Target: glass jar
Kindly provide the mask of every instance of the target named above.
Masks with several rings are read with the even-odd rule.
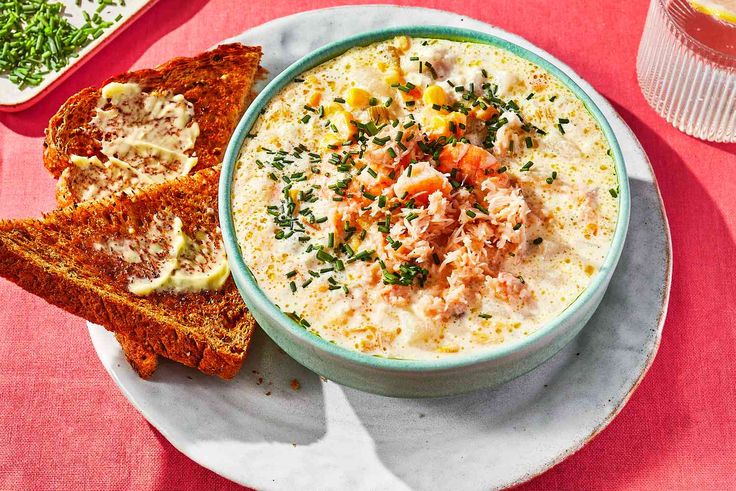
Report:
[[[720,142],[736,142],[736,25],[723,21],[697,10],[686,0],[651,0],[637,59],[637,73],[640,86],[647,101],[666,120],[685,133],[706,140]]]

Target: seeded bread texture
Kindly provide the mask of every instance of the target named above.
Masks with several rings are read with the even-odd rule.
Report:
[[[166,92],[182,95],[193,104],[194,118],[200,130],[193,152],[199,158],[193,172],[216,165],[221,162],[227,144],[238,121],[251,99],[251,87],[259,71],[261,48],[244,46],[239,44],[226,44],[191,58],[175,58],[153,69],[145,69],[118,75],[107,80],[100,87],[84,89],[67,100],[49,122],[44,143],[44,165],[57,179],[64,169],[72,165],[70,159],[73,154],[86,157],[97,156],[102,162],[108,159],[101,151],[101,134],[99,129],[90,124],[101,95],[101,87],[112,82],[134,82],[139,84],[144,92]],[[75,199],[61,180],[57,190],[57,200],[60,206],[70,205]]]
[[[223,378],[233,378],[242,365],[255,324],[230,277],[220,290],[195,293],[158,292],[141,298],[127,291],[133,265],[95,245],[124,231],[144,230],[151,224],[155,214],[163,213],[180,217],[188,234],[196,230],[217,230],[217,186],[219,166],[171,181],[135,194],[74,205],[50,213],[42,219],[0,221],[0,274],[30,292],[67,311],[101,325],[123,337],[130,351],[144,350],[138,354],[142,361],[137,367],[141,375],[150,375],[158,360],[151,360],[149,354],[159,355]]]
[[[192,58],[175,58],[155,68],[125,73],[108,79],[99,87],[85,89],[70,98],[50,120],[44,144],[44,164],[55,177],[59,177],[65,168],[69,166],[71,155],[96,156],[104,161],[106,157],[101,152],[101,135],[98,129],[89,124],[93,117],[101,94],[101,87],[111,82],[136,82],[146,91],[166,91],[176,94],[182,94],[194,107],[194,118],[201,130],[193,151],[199,159],[194,171],[219,164],[226,145],[240,117],[250,103],[253,81],[264,72],[259,66],[261,55],[261,47],[249,47],[238,44],[225,44]],[[123,333],[117,333],[116,337],[132,367],[144,378],[150,377],[158,366],[157,354],[152,347],[134,342]],[[67,206],[75,201],[70,190],[61,181],[57,188],[57,200],[60,206]]]

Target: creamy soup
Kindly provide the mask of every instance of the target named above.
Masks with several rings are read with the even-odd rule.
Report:
[[[232,197],[236,232],[245,261],[266,295],[284,312],[313,333],[339,345],[368,354],[409,359],[429,359],[487,350],[528,335],[561,313],[585,290],[607,255],[616,225],[618,209],[617,175],[607,139],[582,102],[559,81],[543,69],[503,49],[488,45],[443,40],[400,37],[352,50],[297,77],[268,103],[247,137],[235,173]]]

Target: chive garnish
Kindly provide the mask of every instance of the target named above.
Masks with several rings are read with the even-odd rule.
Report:
[[[332,263],[336,261],[336,258],[331,255],[323,250],[324,249],[319,249],[316,255],[317,259],[323,262],[328,262]]]
[[[534,239],[533,242],[534,245],[538,245],[542,243],[544,238],[538,237]]]
[[[527,163],[523,165],[520,169],[521,172],[525,172],[529,171],[534,164],[532,161],[528,161]]]

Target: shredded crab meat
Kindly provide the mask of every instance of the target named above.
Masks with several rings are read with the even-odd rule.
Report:
[[[412,163],[411,177],[403,160],[417,154],[410,149],[390,160],[373,161],[371,153],[366,155],[368,164],[387,174],[386,169],[401,172],[400,176],[382,187],[383,179],[361,180],[356,184],[377,194],[415,200],[415,206],[399,208],[389,213],[391,226],[385,236],[375,230],[375,225],[388,211],[376,203],[350,199],[340,202],[330,218],[336,237],[343,237],[343,222],[369,224],[362,247],[374,249],[388,272],[399,274],[401,265],[410,264],[426,269],[429,280],[425,288],[416,288],[412,285],[385,284],[381,282],[381,271],[375,262],[371,266],[374,270],[369,279],[390,304],[398,306],[412,305],[431,318],[443,320],[466,313],[480,302],[480,290],[490,281],[498,298],[514,304],[526,301],[529,297],[527,286],[509,273],[499,270],[502,259],[509,254],[522,255],[526,249],[526,225],[533,216],[520,189],[513,184],[506,175],[497,173],[499,165],[490,153],[469,144],[459,144],[451,153],[455,160],[449,167],[462,169],[462,179],[477,184],[472,190],[463,187],[453,190],[449,183],[452,175],[461,178],[443,162],[434,166],[428,160]],[[467,155],[473,155],[472,172],[464,160]]]

